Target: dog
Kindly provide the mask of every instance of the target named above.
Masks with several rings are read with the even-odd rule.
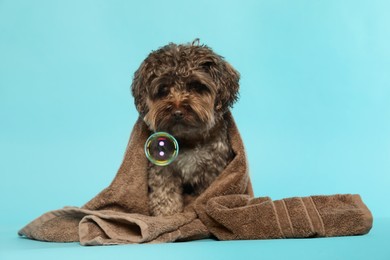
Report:
[[[238,99],[240,74],[222,57],[218,55],[208,46],[200,44],[198,38],[190,44],[177,44],[171,43],[149,54],[135,73],[131,87],[135,105],[141,117],[152,132],[162,131],[170,133],[177,139],[180,149],[178,157],[169,166],[158,166],[150,163],[148,168],[149,209],[152,216],[169,216],[183,211],[187,196],[198,196],[207,189],[234,157],[227,130],[226,114]]]

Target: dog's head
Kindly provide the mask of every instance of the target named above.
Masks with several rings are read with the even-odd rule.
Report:
[[[234,103],[238,99],[239,79],[239,74],[232,66],[206,46],[198,44],[195,40],[192,44],[178,45],[171,43],[149,54],[135,73],[131,88],[137,110],[152,131],[166,131],[178,137],[196,134],[204,134],[213,127],[222,116]]]

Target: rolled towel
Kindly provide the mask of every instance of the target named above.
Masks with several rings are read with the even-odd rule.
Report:
[[[220,240],[245,239],[299,238],[340,236],[359,235],[368,233],[372,226],[373,219],[371,213],[361,199],[360,195],[342,194],[321,196],[297,197],[289,198],[273,201],[268,197],[258,198],[253,198],[243,195],[236,195],[222,196],[213,198],[208,202],[206,211],[210,218],[214,220],[214,225],[209,228],[210,232]]]

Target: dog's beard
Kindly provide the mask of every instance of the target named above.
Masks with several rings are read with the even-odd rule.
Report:
[[[190,96],[188,98],[180,102],[174,102],[168,99],[148,100],[148,106],[149,110],[144,119],[144,120],[152,131],[163,131],[171,134],[178,138],[192,139],[197,139],[204,135],[207,135],[208,131],[214,126],[216,121],[214,109],[214,99],[210,96]],[[179,120],[174,114],[175,110],[179,110],[182,112],[182,116]]]

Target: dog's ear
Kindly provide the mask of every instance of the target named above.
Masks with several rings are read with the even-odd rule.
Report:
[[[135,73],[133,79],[131,87],[131,91],[134,98],[134,101],[136,108],[140,114],[140,115],[144,116],[147,112],[146,97],[147,99],[147,88],[148,80],[150,77],[151,73],[151,69],[148,67],[146,62],[144,61]]]
[[[225,110],[228,108],[232,107],[234,103],[238,100],[239,90],[239,84],[240,74],[227,62],[222,57],[218,56],[209,57],[201,64],[201,68],[202,67],[210,74],[217,86],[216,110]]]

